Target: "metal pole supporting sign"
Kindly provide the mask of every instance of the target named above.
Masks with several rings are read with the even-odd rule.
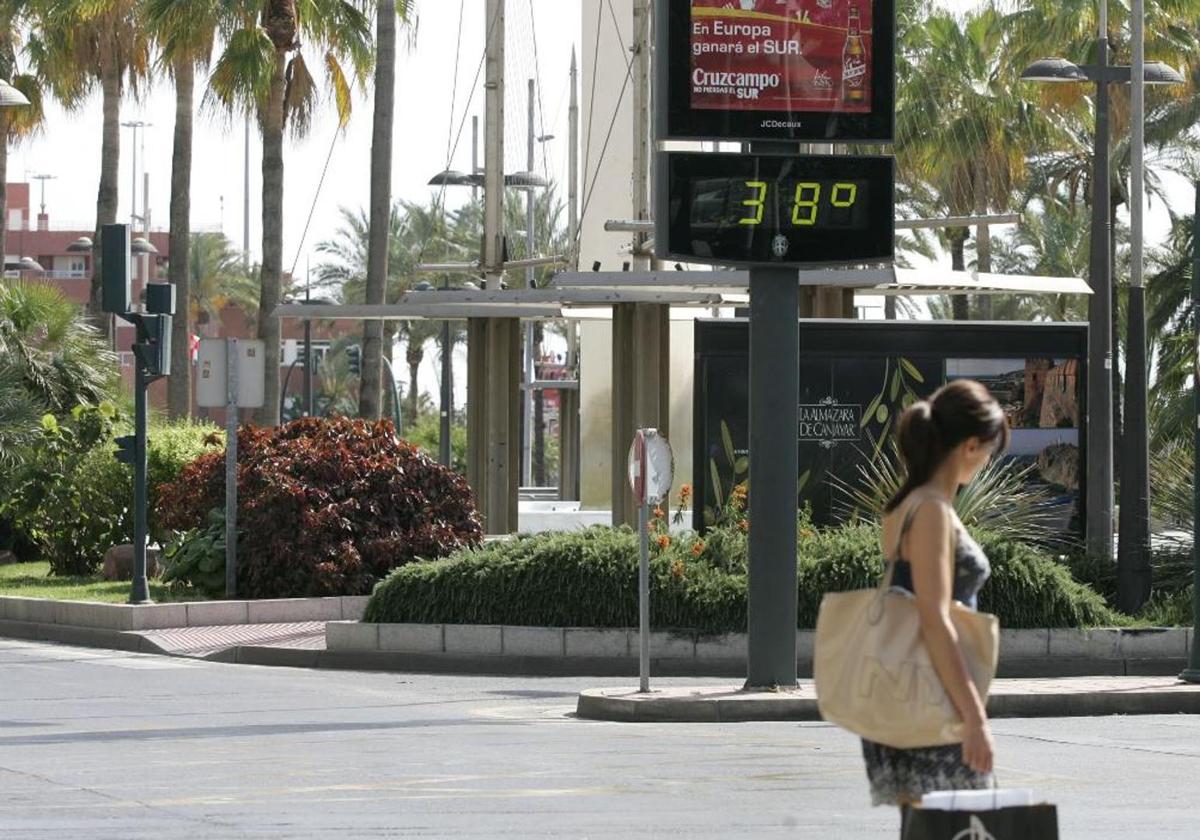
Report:
[[[225,517],[226,597],[232,599],[236,597],[237,557],[237,458],[239,415],[238,406],[238,368],[239,350],[237,338],[231,338],[226,340],[226,498]]]
[[[261,340],[227,339],[201,339],[198,357],[198,373],[196,389],[196,402],[199,407],[224,407],[226,415],[226,503],[225,507],[226,571],[226,597],[236,597],[237,563],[237,481],[239,408],[259,408],[265,403],[265,345]]]
[[[639,568],[639,664],[640,692],[649,693],[649,643],[650,621],[649,564],[649,522],[650,506],[657,504],[669,496],[674,476],[673,453],[667,440],[654,429],[641,429],[636,432],[628,457],[628,474],[631,487],[638,508],[640,561]]]

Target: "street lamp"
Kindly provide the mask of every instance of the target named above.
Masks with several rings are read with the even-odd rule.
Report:
[[[1113,365],[1111,231],[1108,203],[1110,194],[1110,84],[1128,84],[1132,77],[1132,67],[1110,65],[1107,31],[1107,0],[1101,0],[1095,64],[1081,66],[1062,58],[1045,58],[1032,63],[1021,75],[1021,80],[1051,83],[1088,82],[1095,84],[1096,114],[1092,182],[1091,250],[1089,264],[1089,278],[1093,293],[1089,299],[1089,339],[1086,388],[1088,485],[1086,491],[1087,544],[1089,552],[1111,562],[1113,558],[1113,521],[1114,517],[1113,408],[1112,369]],[[1144,69],[1145,84],[1179,84],[1186,81],[1177,71],[1160,62],[1147,62]]]
[[[28,106],[30,105],[28,98],[18,89],[5,80],[0,79],[0,108]]]

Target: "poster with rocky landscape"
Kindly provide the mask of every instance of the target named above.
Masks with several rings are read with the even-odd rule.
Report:
[[[1081,363],[1078,358],[1039,357],[1022,359],[949,359],[946,363],[946,381],[958,378],[974,379],[986,385],[1004,409],[1012,430],[1009,449],[1006,456],[1020,463],[1037,467],[1030,472],[1029,481],[1044,490],[1048,500],[1048,514],[1062,531],[1076,530],[1080,499],[1081,451],[1080,398],[1082,392]]]

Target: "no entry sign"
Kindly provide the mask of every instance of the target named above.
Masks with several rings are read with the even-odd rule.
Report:
[[[631,488],[638,506],[658,503],[669,496],[674,476],[674,463],[672,450],[667,440],[654,429],[640,429],[635,435],[628,457],[628,474]]]

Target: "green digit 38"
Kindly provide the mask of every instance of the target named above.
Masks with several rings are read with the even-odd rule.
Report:
[[[792,218],[793,224],[799,226],[811,226],[816,224],[819,213],[818,205],[822,191],[821,184],[816,182],[801,182],[796,185]],[[811,197],[805,198],[806,192],[811,192]]]
[[[746,181],[745,185],[755,193],[755,197],[743,201],[742,205],[753,209],[753,215],[739,220],[740,225],[758,225],[762,223],[764,216],[765,202],[768,192],[768,183],[760,181]]]

